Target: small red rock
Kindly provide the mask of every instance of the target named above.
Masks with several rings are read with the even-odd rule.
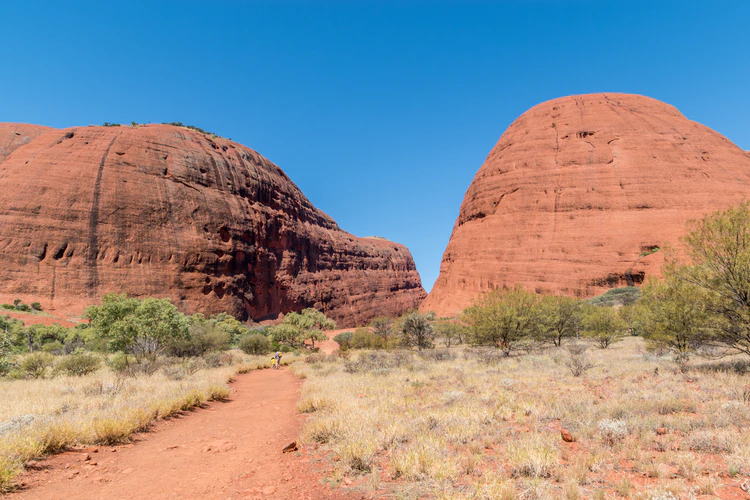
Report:
[[[563,441],[566,442],[573,442],[574,440],[573,436],[572,435],[569,431],[565,429],[561,429],[561,436]]]
[[[665,428],[661,427],[659,428],[657,428],[656,433],[658,435],[663,435],[667,434],[667,430]]]

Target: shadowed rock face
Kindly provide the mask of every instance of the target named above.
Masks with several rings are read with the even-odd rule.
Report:
[[[618,94],[599,94],[566,97],[543,103],[526,112],[511,125],[488,156],[467,191],[442,262],[440,276],[421,308],[449,316],[466,307],[479,294],[500,287],[521,284],[532,291],[590,297],[613,287],[639,283],[650,276],[659,274],[665,252],[650,253],[654,248],[677,244],[687,221],[738,203],[750,194],[750,157],[719,133],[687,119],[674,107],[647,97]]]
[[[169,297],[185,312],[217,313],[225,311],[242,318],[265,319],[306,307],[320,308],[344,326],[360,324],[379,314],[398,314],[417,305],[426,296],[408,248],[382,239],[357,238],[341,230],[329,216],[315,208],[281,169],[254,151],[236,143],[180,127],[157,125],[133,127],[79,127],[60,130],[21,124],[0,124],[0,205],[0,300],[38,301],[59,313],[77,314],[108,292],[125,292],[131,295]]]

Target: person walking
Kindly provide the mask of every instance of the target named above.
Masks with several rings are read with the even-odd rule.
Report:
[[[278,370],[280,365],[282,354],[280,351],[277,351],[275,355],[275,364],[274,368]]]

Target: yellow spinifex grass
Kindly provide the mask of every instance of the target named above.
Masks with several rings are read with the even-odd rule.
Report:
[[[113,444],[125,441],[135,432],[147,429],[155,419],[166,417],[209,401],[226,399],[231,394],[226,382],[235,374],[267,366],[266,356],[252,357],[234,353],[235,363],[229,366],[201,370],[178,381],[159,371],[150,376],[122,377],[104,368],[89,376],[79,377],[62,376],[50,379],[20,380],[0,380],[0,492],[12,488],[14,478],[20,472],[27,461],[78,444]]]
[[[458,347],[445,354],[406,352],[350,352],[347,359],[332,357],[293,365],[293,370],[306,379],[297,409],[310,414],[302,433],[302,442],[317,443],[337,457],[332,479],[365,475],[358,484],[389,488],[397,498],[611,498],[615,491],[631,491],[634,499],[669,490],[681,499],[700,489],[701,469],[708,469],[713,477],[721,473],[715,488],[750,475],[750,405],[742,398],[750,376],[735,369],[750,362],[746,357],[715,362],[694,359],[692,370],[683,374],[668,355],[660,356],[646,352],[641,338],[629,338],[605,350],[592,347],[586,352],[595,366],[582,376],[574,377],[566,364],[571,357],[565,348],[548,348],[504,358],[500,353]],[[562,442],[560,428],[568,429],[578,442],[573,445]]]

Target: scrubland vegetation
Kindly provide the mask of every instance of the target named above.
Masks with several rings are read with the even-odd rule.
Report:
[[[359,488],[402,498],[625,498],[666,499],[710,497],[741,498],[750,487],[750,334],[750,206],[746,204],[693,223],[686,238],[686,264],[669,257],[663,280],[649,282],[641,289],[618,289],[591,300],[535,295],[520,287],[497,290],[479,298],[457,318],[436,318],[430,314],[411,313],[394,321],[379,317],[368,326],[336,337],[342,348],[338,356],[311,356],[293,369],[307,379],[298,410],[310,414],[302,439],[331,453],[335,464],[332,481],[355,478]]]
[[[646,351],[642,339],[632,336],[608,349],[588,349],[587,356],[593,366],[584,377],[575,377],[568,366],[575,354],[564,348],[546,347],[521,355],[506,356],[500,349],[462,348],[415,351],[359,351],[340,356],[313,355],[292,368],[306,379],[298,409],[311,415],[303,431],[303,442],[329,450],[334,462],[333,481],[354,478],[360,488],[407,498],[431,496],[438,498],[689,498],[730,487],[740,492],[738,485],[750,475],[750,404],[747,387],[749,362],[745,359],[694,365],[689,373],[682,372],[669,357]],[[576,442],[566,443],[561,438],[561,429],[569,431]]]
[[[208,318],[199,314],[188,316],[181,313],[166,299],[137,299],[119,295],[106,295],[100,305],[87,308],[86,313],[89,323],[67,328],[57,325],[27,325],[5,316],[0,316],[0,480],[0,492],[12,488],[14,478],[29,460],[78,444],[112,444],[126,441],[135,432],[147,429],[154,420],[170,416],[212,400],[226,399],[230,393],[227,383],[234,374],[269,366],[268,353],[276,349],[299,354],[299,348],[325,337],[320,329],[336,327],[334,323],[313,309],[288,314],[281,325],[270,327],[250,327],[225,314]]]

